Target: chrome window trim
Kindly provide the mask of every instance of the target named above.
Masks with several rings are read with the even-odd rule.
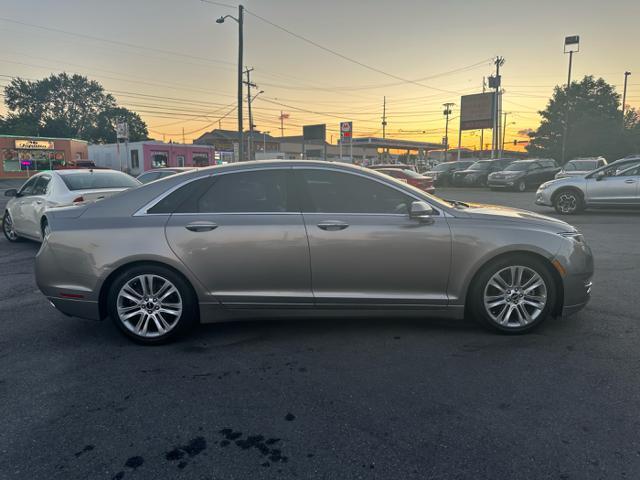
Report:
[[[174,215],[178,216],[227,215],[295,215],[306,214],[320,215],[383,216],[408,217],[408,214],[370,213],[345,212],[239,212],[177,213],[172,214],[168,213],[148,213],[148,210],[152,208],[159,202],[178,189],[192,182],[206,178],[222,175],[249,172],[269,170],[295,170],[304,169],[311,170],[332,171],[359,176],[396,190],[412,198],[416,201],[423,201],[427,203],[441,216],[447,218],[452,218],[453,215],[437,206],[434,205],[426,199],[419,197],[412,192],[408,192],[400,187],[384,181],[359,172],[353,172],[339,168],[319,166],[292,165],[286,166],[275,165],[270,167],[264,166],[255,168],[234,170],[218,172],[213,172],[207,175],[200,176],[186,180],[176,185],[153,199],[140,208],[132,215],[133,217],[146,216],[167,216]]]

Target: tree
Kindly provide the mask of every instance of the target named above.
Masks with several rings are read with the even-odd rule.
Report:
[[[5,101],[10,113],[0,126],[4,133],[23,135],[35,135],[78,138],[94,142],[115,141],[115,125],[117,119],[128,120],[131,140],[147,139],[147,126],[137,114],[117,105],[115,98],[110,94],[106,93],[100,84],[81,75],[62,73],[41,80],[30,81],[15,77],[5,89]]]
[[[550,157],[560,160],[562,156],[562,143],[565,132],[565,124],[568,117],[565,160],[581,156],[596,156],[601,155],[611,160],[626,155],[633,150],[632,140],[633,136],[629,131],[634,129],[637,124],[637,117],[631,118],[623,126],[622,115],[620,108],[620,96],[615,89],[601,78],[596,80],[593,76],[586,76],[579,82],[572,82],[569,88],[556,86],[552,97],[544,110],[539,112],[542,117],[542,122],[536,131],[531,133],[532,139],[526,150],[533,155]]]

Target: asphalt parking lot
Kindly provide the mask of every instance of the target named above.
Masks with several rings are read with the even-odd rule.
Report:
[[[592,301],[585,310],[572,317],[550,321],[531,335],[512,337],[491,334],[471,323],[390,318],[384,320],[274,321],[202,326],[181,342],[161,347],[140,347],[127,340],[108,322],[92,322],[68,318],[52,309],[34,285],[33,261],[39,245],[29,242],[13,244],[0,240],[0,479],[254,479],[258,478],[349,479],[640,479],[640,335],[637,273],[640,268],[640,211],[595,211],[569,218],[585,235],[595,254],[596,268]],[[503,204],[553,215],[553,210],[533,205],[533,192],[520,193],[451,189],[438,191],[445,198]]]

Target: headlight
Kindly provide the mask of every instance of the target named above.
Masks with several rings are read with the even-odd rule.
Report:
[[[543,190],[547,188],[551,185],[551,182],[545,182],[539,186],[538,190]]]
[[[576,231],[571,231],[573,232],[559,232],[558,234],[563,237],[574,240],[578,243],[584,243],[584,238],[582,234],[580,232]]]

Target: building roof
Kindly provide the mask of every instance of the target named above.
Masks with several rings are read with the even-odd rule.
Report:
[[[73,138],[51,137],[46,137],[27,135],[14,135],[0,134],[0,138],[9,138],[22,139],[45,140],[62,140],[79,142],[84,143],[89,143],[85,140]]]
[[[354,137],[352,140],[354,146],[366,146],[366,145],[378,148],[405,149],[413,149],[417,150],[422,149],[426,150],[441,149],[443,144],[437,143],[394,139],[390,138],[370,137]]]
[[[202,135],[193,141],[194,144],[200,144],[212,142],[218,140],[239,142],[239,133],[234,130],[215,129]],[[270,134],[254,130],[252,136],[253,140],[275,142],[280,140],[270,135]],[[249,138],[250,132],[244,132],[244,137],[245,139]]]

